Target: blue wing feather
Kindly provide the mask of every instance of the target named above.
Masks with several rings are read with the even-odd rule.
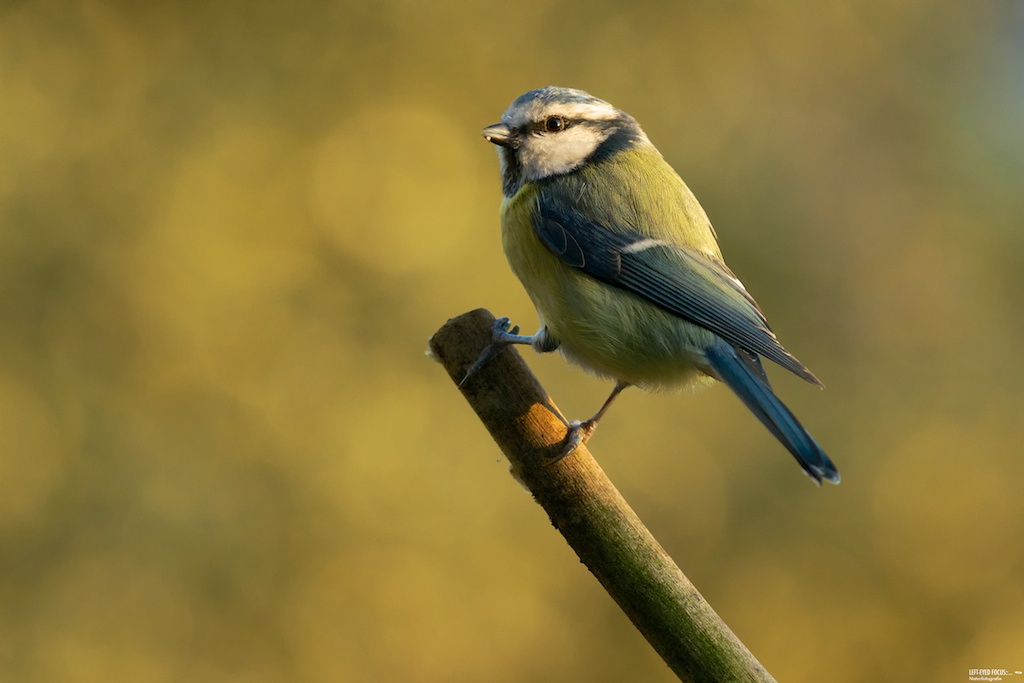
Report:
[[[746,291],[725,264],[705,254],[685,247],[655,242],[637,231],[621,226],[610,227],[561,208],[560,204],[541,192],[533,227],[540,240],[566,264],[606,283],[633,293],[673,314],[707,329],[732,345],[748,352],[748,357],[763,356],[810,382],[821,385],[815,376],[779,343],[755,301]],[[647,239],[651,243],[643,249],[629,249]],[[759,376],[765,376],[758,362]]]

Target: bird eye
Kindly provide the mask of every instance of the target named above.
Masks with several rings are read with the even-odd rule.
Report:
[[[544,125],[547,132],[560,132],[566,128],[566,122],[561,116],[552,116],[547,118]]]

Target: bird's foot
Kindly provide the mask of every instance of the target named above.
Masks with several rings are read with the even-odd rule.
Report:
[[[497,318],[492,328],[492,340],[481,352],[478,357],[467,370],[465,375],[459,384],[460,389],[481,369],[486,365],[506,346],[513,344],[533,344],[535,337],[519,335],[519,326],[512,326],[508,317]]]
[[[550,463],[557,462],[570,455],[587,442],[590,438],[597,427],[598,422],[595,418],[583,421],[574,420],[568,424],[568,430],[565,445],[562,450],[551,458]]]

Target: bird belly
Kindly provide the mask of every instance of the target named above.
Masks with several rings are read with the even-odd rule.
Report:
[[[542,322],[561,343],[560,349],[569,360],[597,374],[651,389],[694,388],[714,381],[704,370],[707,366],[703,350],[714,342],[712,333],[665,311],[633,294],[599,283],[573,270],[569,275],[570,284],[551,295],[531,296]]]

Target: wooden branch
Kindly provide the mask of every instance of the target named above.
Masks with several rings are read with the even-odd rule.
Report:
[[[630,508],[585,447],[553,465],[549,459],[559,451],[567,433],[565,421],[515,348],[504,349],[460,389],[509,461],[514,477],[528,488],[567,542],[673,671],[682,681],[717,683],[737,681],[765,683],[774,680],[707,603]],[[430,350],[458,385],[467,369],[490,342],[494,317],[486,310],[478,309],[448,321],[430,340]]]

